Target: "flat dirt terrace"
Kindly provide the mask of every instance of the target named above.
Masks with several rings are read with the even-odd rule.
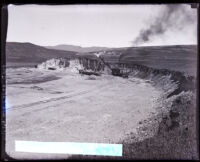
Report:
[[[36,159],[61,158],[66,158],[71,155],[61,154],[57,154],[53,155],[45,154],[15,152],[15,140],[41,141],[56,142],[77,142],[100,143],[121,143],[131,133],[135,133],[141,124],[141,121],[156,115],[157,111],[157,100],[160,96],[162,92],[155,88],[147,81],[134,78],[130,78],[126,79],[109,75],[95,76],[89,76],[73,73],[67,70],[61,71],[56,71],[40,70],[32,68],[25,68],[11,69],[6,70],[6,104],[6,151],[8,155],[14,158]]]

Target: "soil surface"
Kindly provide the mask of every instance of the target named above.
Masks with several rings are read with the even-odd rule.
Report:
[[[22,68],[18,69],[8,69],[6,73],[7,74],[6,97],[7,108],[6,113],[6,151],[9,156],[19,159],[37,159],[66,158],[71,155],[59,154],[54,155],[29,153],[15,152],[15,140],[22,140],[48,142],[78,142],[101,143],[120,143],[127,138],[130,133],[136,133],[138,127],[142,126],[141,121],[156,116],[158,104],[157,101],[163,92],[150,85],[152,84],[142,79],[130,78],[126,79],[109,75],[95,76],[80,75],[66,70],[62,71],[56,71],[40,70],[32,68]],[[53,78],[41,83],[42,78]]]

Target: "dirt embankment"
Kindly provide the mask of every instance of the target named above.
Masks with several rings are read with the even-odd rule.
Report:
[[[167,70],[165,69],[161,70],[155,69],[140,65],[132,65],[131,67],[127,67],[131,72],[129,77],[141,78],[146,80],[156,87],[163,90],[163,94],[158,101],[161,104],[158,108],[159,113],[156,117],[146,120],[142,121],[137,134],[131,133],[129,137],[123,141],[123,157],[103,157],[103,159],[190,159],[195,160],[199,159],[197,143],[198,143],[196,120],[197,120],[196,111],[196,78],[192,76],[187,76],[180,72]],[[102,157],[94,156],[73,156],[72,159],[76,158],[87,159],[102,159]],[[149,138],[142,138],[145,136],[149,136],[149,133],[153,135]]]
[[[197,146],[197,138],[196,115],[196,93],[195,89],[196,85],[196,79],[192,76],[185,76],[183,73],[174,71],[166,70],[159,70],[138,65],[135,65],[135,69],[132,74],[133,76],[149,80],[158,88],[163,89],[163,96],[161,96],[160,102],[161,104],[159,109],[161,110],[159,114],[155,120],[160,120],[158,127],[154,136],[143,141],[131,142],[127,142],[131,140],[126,140],[124,143],[124,147],[123,154],[125,158],[148,159],[199,159],[198,155]],[[147,129],[151,132],[153,128],[150,123],[152,120],[151,118],[144,127],[140,128],[139,132],[142,136],[142,130]]]

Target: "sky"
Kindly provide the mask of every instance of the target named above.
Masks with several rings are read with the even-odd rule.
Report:
[[[52,6],[44,5],[8,5],[8,25],[7,42],[29,42],[37,45],[46,46],[52,46],[60,44],[76,45],[84,47],[98,46],[105,47],[124,47],[139,46],[166,45],[189,44],[197,44],[197,14],[196,9],[192,9],[189,5],[182,5],[182,8],[177,8],[173,14],[168,12],[167,18],[171,17],[168,24],[168,19],[162,22],[162,16],[166,16],[165,12],[172,11],[170,10],[166,10],[166,5],[56,5]],[[154,23],[158,23],[157,19],[161,20],[160,24],[165,30],[161,33],[150,32],[148,41],[140,41],[136,44],[134,43],[136,39],[140,38],[142,33],[149,33],[149,28],[155,27]],[[187,20],[188,17],[193,18],[191,21]],[[172,21],[174,25],[170,24]]]

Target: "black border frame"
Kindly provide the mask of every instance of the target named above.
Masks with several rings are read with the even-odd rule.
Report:
[[[27,0],[29,1],[21,0],[23,1],[15,0],[1,0],[0,4],[1,10],[1,19],[0,17],[1,27],[0,33],[1,39],[1,44],[0,48],[1,54],[1,103],[1,154],[1,160],[6,161],[13,160],[17,160],[8,156],[5,151],[5,115],[2,108],[5,107],[5,59],[5,47],[7,34],[8,18],[8,12],[7,5],[9,4],[22,5],[28,4],[47,5],[61,5],[66,4],[64,5],[71,4],[110,4],[110,5],[114,4],[118,4],[122,5],[127,4],[145,4],[149,5],[156,4],[180,4],[178,3],[190,4],[195,8],[197,8],[198,18],[197,16],[198,21],[197,34],[197,48],[198,52],[197,57],[197,104],[196,116],[197,124],[198,149],[199,155],[200,153],[200,148],[199,150],[200,145],[199,138],[199,128],[200,124],[199,117],[200,116],[199,111],[199,81],[200,71],[199,63],[200,45],[200,10],[199,12],[200,5],[200,1],[196,0],[181,1],[173,0],[167,0],[163,2],[162,0],[153,0],[149,1],[145,0],[133,0],[135,1],[127,0],[123,0],[125,1],[119,0],[100,0],[102,1],[94,0],[67,0],[69,1],[61,0],[52,1],[50,0]],[[80,160],[89,160],[86,158],[84,158]],[[113,160],[111,159],[109,158],[109,160]]]

